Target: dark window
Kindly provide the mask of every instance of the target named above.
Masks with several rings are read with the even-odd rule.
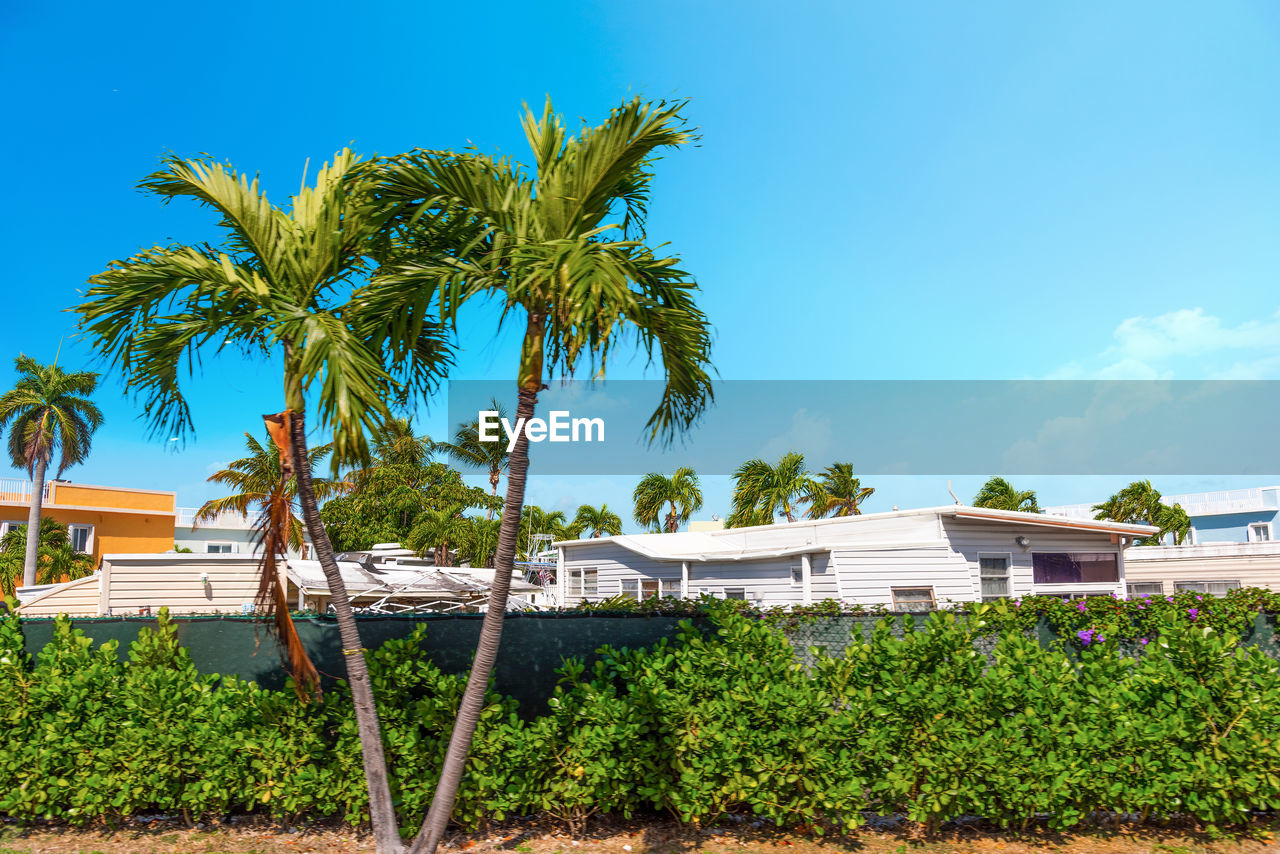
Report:
[[[1116,553],[1033,553],[1033,581],[1037,584],[1090,583],[1114,583],[1119,580],[1118,561]]]

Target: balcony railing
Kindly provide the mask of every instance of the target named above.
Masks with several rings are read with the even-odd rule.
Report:
[[[0,479],[0,502],[30,504],[33,492],[33,482],[15,479]],[[47,480],[43,485],[42,498],[42,503],[48,503],[52,484]]]
[[[178,507],[176,511],[175,526],[180,529],[184,528],[191,529],[194,525],[197,529],[205,528],[240,529],[246,530],[255,528],[257,522],[257,513],[251,513],[248,517],[233,513],[223,513],[210,520],[195,521],[199,508],[185,507]]]

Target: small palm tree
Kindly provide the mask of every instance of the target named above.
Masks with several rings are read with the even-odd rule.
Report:
[[[37,573],[33,584],[50,584],[82,578],[93,574],[96,566],[92,556],[76,551],[70,542],[68,526],[49,517],[41,517],[37,547]],[[23,577],[28,540],[27,534],[28,526],[16,526],[0,539],[0,596],[13,595],[18,580],[22,579],[24,586],[29,586]]]
[[[614,536],[622,534],[622,521],[619,516],[608,509],[607,504],[603,504],[598,508],[584,504],[579,507],[573,520],[567,532],[576,537],[588,532],[591,538],[598,538],[604,535]]]
[[[1180,505],[1167,505],[1163,502],[1161,493],[1153,487],[1149,479],[1131,483],[1102,503],[1092,506],[1098,520],[1109,519],[1117,522],[1153,525],[1160,529],[1158,533],[1136,541],[1141,545],[1155,545],[1163,542],[1166,536],[1172,532],[1176,544],[1182,544],[1190,532],[1191,523],[1189,517]]]
[[[745,463],[734,472],[735,485],[730,516],[726,521],[728,528],[771,524],[779,514],[789,522],[794,522],[798,504],[820,491],[820,485],[810,477],[806,470],[803,454],[788,452],[774,466],[758,458]]]
[[[668,478],[658,473],[651,473],[644,476],[633,491],[634,517],[638,524],[648,528],[674,533],[702,507],[703,497],[698,477],[692,468],[680,467]]]
[[[875,492],[874,488],[862,486],[859,479],[853,475],[852,463],[842,463],[838,462],[824,469],[816,482],[817,490],[809,496],[809,517],[815,519],[827,517],[843,517],[861,514],[860,504]]]
[[[92,436],[102,422],[101,411],[87,397],[95,391],[99,375],[91,372],[65,372],[56,365],[43,365],[22,354],[14,360],[19,379],[14,388],[0,397],[0,429],[10,424],[8,451],[14,467],[25,469],[32,478],[32,493],[28,522],[32,528],[40,523],[47,468],[55,453],[61,452],[55,477],[59,477],[68,468],[84,461],[89,453]],[[26,543],[22,577],[25,587],[37,583],[38,538]]]
[[[469,423],[459,425],[452,442],[441,443],[439,448],[461,465],[479,468],[487,471],[491,488],[491,494],[496,497],[499,483],[509,464],[509,456],[505,442],[499,441],[495,442],[481,441],[479,437],[480,427],[479,418]],[[489,410],[497,412],[500,419],[507,419],[507,410],[497,401],[491,398]],[[486,519],[493,519],[494,510],[490,508],[486,515]]]
[[[492,568],[497,545],[500,523],[500,519],[487,519],[476,517],[468,517],[469,529],[461,547],[468,561],[473,567]]]
[[[286,541],[292,550],[300,550],[304,540],[304,524],[294,512],[297,501],[297,477],[284,478],[279,448],[268,438],[265,445],[246,432],[245,438],[249,456],[230,462],[227,467],[210,476],[207,481],[228,486],[235,490],[233,494],[205,502],[196,514],[194,529],[201,521],[210,521],[227,512],[248,519],[252,516],[256,527],[276,497],[282,498],[290,511],[285,532]],[[313,486],[318,502],[343,492],[343,484],[313,476]],[[333,446],[326,444],[310,450],[307,455],[312,470],[331,453]]]
[[[472,529],[470,523],[462,514],[466,506],[458,504],[436,510],[429,509],[424,512],[415,526],[406,537],[405,545],[423,555],[429,550],[433,553],[435,565],[441,567],[448,567],[452,565],[451,550],[455,550],[465,540]]]
[[[986,481],[973,500],[972,506],[1000,510],[1036,513],[1041,513],[1034,490],[1017,490],[1006,478],[995,476]]]

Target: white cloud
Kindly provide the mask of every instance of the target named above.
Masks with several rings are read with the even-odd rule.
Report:
[[[1113,331],[1113,342],[1094,358],[1067,362],[1049,375],[1050,379],[1168,380],[1173,379],[1280,379],[1280,311],[1259,320],[1249,320],[1233,325],[1197,307],[1177,310],[1154,316],[1141,315],[1124,319]]]

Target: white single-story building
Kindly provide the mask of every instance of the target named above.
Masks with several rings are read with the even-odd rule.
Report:
[[[1195,545],[1142,546],[1133,549],[1126,554],[1126,581],[1129,597],[1136,598],[1148,595],[1166,595],[1186,591],[1219,595],[1244,587],[1257,587],[1280,590],[1280,541],[1206,543]]]
[[[1030,595],[1050,595],[1071,598],[1093,595],[1125,596],[1125,555],[1134,539],[1149,536],[1158,529],[1148,526],[952,505],[939,507],[724,530],[632,535],[558,542],[556,592],[560,603],[597,602],[618,596],[640,599],[655,595],[694,598],[702,594],[750,601],[762,607],[800,605],[828,599],[866,606],[883,605],[896,610],[925,610],[951,602],[969,602]]]
[[[100,569],[91,576],[55,585],[19,589],[20,613],[26,616],[106,616],[153,615],[166,606],[172,614],[252,613],[259,584],[259,558],[250,554],[169,554],[105,554]],[[439,568],[407,560],[371,564],[339,560],[339,568],[354,608],[372,613],[393,613],[418,610],[435,611],[483,610],[494,578],[493,569]],[[289,602],[298,610],[328,611],[330,596],[319,561],[291,560],[282,563]],[[540,588],[513,576],[510,601],[515,609],[535,609],[546,605],[547,594]]]

